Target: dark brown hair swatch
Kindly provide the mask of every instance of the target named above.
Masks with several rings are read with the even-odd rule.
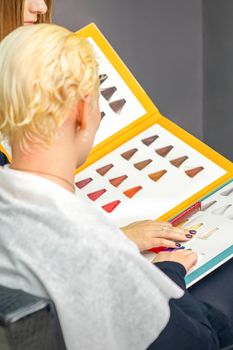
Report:
[[[126,102],[126,100],[125,99],[122,99],[114,101],[109,104],[112,109],[116,114],[120,114]]]
[[[126,175],[122,175],[124,176],[117,177],[109,180],[109,182],[115,187],[117,187],[124,181],[129,177]]]
[[[157,181],[167,173],[167,170],[163,169],[165,170],[161,170],[150,174],[148,176],[151,180],[156,181]]]
[[[113,164],[108,164],[100,168],[96,169],[96,172],[100,174],[102,176],[104,176],[113,166]]]
[[[138,170],[142,170],[143,169],[153,161],[150,159],[146,159],[148,160],[141,161],[137,163],[134,164],[134,167],[138,169]]]
[[[154,136],[151,136],[141,140],[141,142],[147,146],[149,146],[160,136],[156,135],[152,135]]]
[[[103,119],[106,114],[104,113],[106,112],[101,112],[101,119]]]
[[[138,150],[137,148],[133,148],[133,149],[127,151],[121,154],[122,157],[127,160],[130,160],[132,157]]]
[[[108,75],[106,74],[102,74],[100,75],[99,76],[99,80],[101,85],[108,77]]]
[[[195,176],[203,170],[204,170],[204,167],[200,166],[200,167],[193,168],[185,171],[186,174],[191,178],[195,177]]]
[[[111,87],[107,88],[101,89],[101,94],[105,99],[109,101],[113,95],[117,90],[117,88],[115,87]]]
[[[166,157],[166,155],[175,147],[171,145],[170,145],[168,146],[167,146],[160,148],[156,150],[155,150],[157,154],[161,156],[162,157]]]
[[[179,167],[190,157],[187,156],[184,156],[177,158],[170,161],[171,164],[178,168]]]

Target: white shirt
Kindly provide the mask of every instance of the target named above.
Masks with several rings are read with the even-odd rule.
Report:
[[[158,336],[169,320],[169,309],[168,302],[171,297],[181,297],[183,292],[165,275],[141,256],[136,245],[127,239],[122,232],[101,213],[84,200],[72,194],[53,182],[38,176],[4,167],[0,171],[0,276],[1,284],[9,287],[22,289],[36,295],[51,298],[55,303],[66,344],[68,350],[142,350],[147,348]]]

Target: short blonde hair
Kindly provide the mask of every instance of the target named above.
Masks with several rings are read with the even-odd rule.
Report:
[[[92,92],[98,91],[99,83],[96,58],[92,48],[88,41],[62,27],[50,24],[40,24],[36,25],[20,27],[6,37],[0,44],[0,137],[7,139],[11,143],[14,138],[22,150],[27,150],[28,144],[31,140],[45,146],[52,144],[56,133],[67,117],[74,103],[79,101]]]

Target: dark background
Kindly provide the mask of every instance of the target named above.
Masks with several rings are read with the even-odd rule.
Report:
[[[55,23],[65,26],[73,30],[77,30],[91,22],[95,22],[157,106],[161,113],[193,134],[233,161],[233,118],[231,114],[233,105],[233,0],[99,0],[55,0],[53,19]]]

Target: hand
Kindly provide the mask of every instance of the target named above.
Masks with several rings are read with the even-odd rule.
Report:
[[[186,270],[187,273],[192,267],[196,265],[197,261],[197,254],[194,252],[190,250],[176,250],[178,251],[168,252],[161,252],[158,254],[156,256],[153,260],[153,263],[163,262],[167,261],[176,262],[182,264]]]
[[[140,251],[144,251],[154,247],[162,246],[172,248],[177,248],[177,242],[184,242],[189,241],[192,237],[189,231],[179,228],[173,227],[172,224],[165,222],[158,222],[151,220],[146,220],[142,221],[138,221],[121,228],[125,235],[137,245]]]

